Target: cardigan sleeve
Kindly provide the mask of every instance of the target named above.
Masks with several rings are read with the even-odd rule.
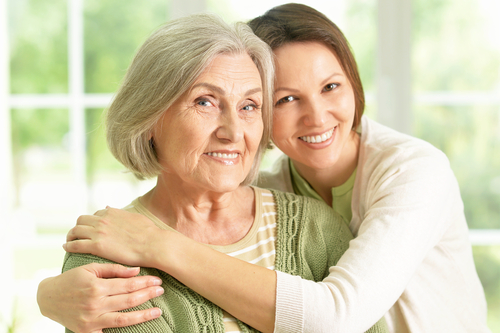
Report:
[[[362,199],[367,208],[360,217],[361,222],[357,235],[336,266],[331,267],[328,275],[322,282],[316,283],[281,273],[277,273],[277,296],[275,332],[364,332],[377,322],[391,307],[397,301],[429,250],[437,244],[450,224],[454,214],[464,214],[457,184],[446,157],[440,152],[436,150],[430,153],[419,151],[414,152],[402,150],[399,154],[392,153],[389,158],[382,158],[370,174]],[[284,300],[296,299],[296,305],[301,305],[301,310]]]
[[[137,333],[160,332],[164,332],[166,333],[173,332],[172,330],[163,317],[161,317],[150,321],[127,327],[113,328],[102,329],[104,333]],[[64,260],[63,268],[63,272],[86,264],[95,263],[115,263],[103,258],[88,254],[67,253]],[[166,310],[159,304],[154,302],[154,300],[150,300],[136,307],[122,311],[123,312],[128,312],[149,309],[158,306],[162,307],[162,311]],[[146,272],[142,267],[139,275],[152,275],[150,271]],[[66,328],[65,333],[74,333]]]

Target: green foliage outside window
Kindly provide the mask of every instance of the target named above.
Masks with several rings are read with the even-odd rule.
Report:
[[[68,93],[67,18],[67,0],[53,0],[49,1],[39,0],[25,0],[23,1],[8,1],[9,19],[9,31],[11,58],[10,65],[11,77],[11,92],[15,94],[21,93],[25,94],[46,93]]]

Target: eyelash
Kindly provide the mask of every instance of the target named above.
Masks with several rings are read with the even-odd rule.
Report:
[[[213,107],[213,104],[209,99],[205,98],[199,98],[195,100],[195,103],[200,106],[204,107],[207,105],[201,105],[201,103],[208,103],[212,104]]]
[[[242,109],[246,108],[247,107],[251,107],[254,109],[252,110],[244,110],[247,111],[251,111],[260,110],[260,107],[257,105],[252,103],[250,104],[245,105]]]
[[[292,101],[296,99],[292,96],[286,96],[280,99],[276,102],[275,106],[277,106],[284,103],[292,102]]]
[[[213,104],[210,106],[213,106],[215,104],[206,98],[200,98],[195,101],[195,103],[198,105],[204,107],[209,107],[206,105],[201,105],[201,103],[208,103]],[[249,112],[252,111],[260,110],[260,106],[254,103],[250,103],[242,107],[242,109],[249,107],[251,107],[254,109],[250,110],[244,110]]]
[[[338,87],[340,85],[337,83],[330,83],[326,85],[323,89],[325,91],[330,91]],[[327,87],[330,87],[328,86],[332,86],[331,88],[327,89]]]
[[[276,102],[275,106],[277,106],[284,103],[288,103],[293,101],[297,99],[296,98],[290,95],[291,96],[286,96],[280,99]],[[341,85],[337,83],[330,83],[326,85],[322,90],[327,92],[333,90],[339,86]]]

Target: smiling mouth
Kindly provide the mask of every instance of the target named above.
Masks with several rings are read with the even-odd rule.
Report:
[[[207,152],[209,153],[204,153],[209,156],[216,157],[224,159],[235,159],[240,155],[237,153],[231,153],[229,154],[225,153]]]
[[[298,138],[308,143],[321,143],[331,138],[336,127],[334,127],[334,128],[320,135],[312,136],[304,136]]]

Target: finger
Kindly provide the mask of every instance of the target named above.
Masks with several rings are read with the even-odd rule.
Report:
[[[106,209],[99,210],[94,213],[94,216],[98,216],[100,217],[104,216],[107,212],[107,210],[108,206],[107,205]]]
[[[100,218],[94,215],[82,215],[77,218],[77,225],[86,225],[93,226],[98,222]]]
[[[106,298],[103,303],[103,307],[106,311],[104,312],[113,312],[125,310],[133,308],[142,304],[152,299],[162,295],[165,291],[159,286],[154,286],[127,294],[123,294],[112,296]]]
[[[88,253],[93,254],[92,251],[92,246],[93,242],[92,240],[84,239],[77,239],[79,240],[74,240],[63,244],[63,248],[66,252],[77,253]]]
[[[159,286],[163,283],[160,277],[154,276],[141,276],[135,277],[140,271],[140,267],[129,267],[118,264],[104,264],[94,263],[82,267],[84,267],[90,271],[97,277],[105,279],[104,281],[106,290],[110,291],[109,295],[114,295],[134,292],[148,287]]]
[[[138,291],[145,290],[151,287],[157,287],[161,285],[162,281],[159,277],[153,276],[137,276],[139,277],[109,279],[103,280],[103,285],[108,295],[117,295],[130,294]],[[150,299],[158,296],[150,290],[146,290],[151,293]],[[138,303],[140,304],[144,302]]]
[[[161,316],[161,310],[158,308],[152,308],[152,309],[123,313],[108,313],[101,316],[99,322],[99,327],[105,327],[109,328],[118,327],[124,327],[134,325],[155,319]]]
[[[68,242],[78,239],[91,239],[93,234],[94,228],[94,227],[86,225],[78,225],[74,227],[67,233],[66,240]]]
[[[106,264],[92,263],[84,266],[87,270],[93,273],[96,277],[103,278],[130,278],[136,276],[140,271],[140,267],[129,267],[118,264]],[[157,285],[161,284],[161,279],[157,277],[152,277],[159,281],[159,284],[155,284]],[[113,281],[112,279],[108,281]]]

